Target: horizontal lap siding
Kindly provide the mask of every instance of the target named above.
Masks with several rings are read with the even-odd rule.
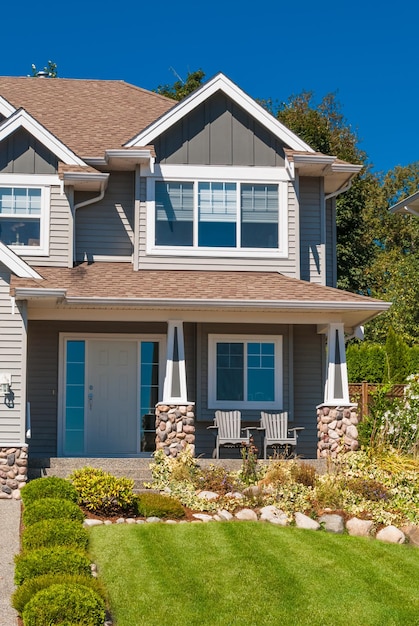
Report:
[[[289,385],[289,347],[288,326],[267,324],[222,324],[197,324],[198,340],[198,356],[199,362],[197,370],[199,374],[197,393],[197,407],[196,414],[197,422],[196,426],[197,432],[196,441],[197,455],[202,454],[206,456],[211,456],[214,445],[214,432],[206,429],[213,421],[215,409],[208,409],[208,390],[207,386],[208,376],[208,334],[254,335],[281,335],[283,339],[283,407],[277,407],[288,411]],[[260,418],[260,411],[250,410],[242,410],[242,418],[246,426],[259,426]]]
[[[134,232],[134,172],[113,172],[109,178],[109,182],[104,198],[100,201],[76,210],[76,254],[77,260],[91,259],[95,256],[121,257],[131,257],[133,252]],[[77,193],[75,202],[78,203],[85,200],[86,196]]]
[[[12,374],[12,406],[6,406],[4,396],[0,394],[0,446],[6,446],[23,442],[25,427],[25,401],[22,392],[24,385],[24,377],[22,380],[22,374],[24,370],[24,360],[26,352],[26,330],[24,320],[25,313],[24,304],[16,304],[14,314],[9,293],[10,275],[5,268],[0,265],[0,371]]]
[[[301,279],[320,284],[322,284],[322,277],[321,273],[322,261],[321,257],[322,253],[322,249],[321,244],[325,244],[322,240],[321,223],[321,187],[319,178],[300,178],[300,251]]]
[[[317,423],[316,408],[323,400],[324,378],[324,336],[317,333],[316,327],[311,325],[294,325],[294,412],[295,416],[293,426],[301,426],[305,429],[299,435],[297,453],[307,458],[316,458],[317,450]]]
[[[68,198],[65,194],[61,194],[60,187],[51,187],[50,219],[49,256],[24,256],[24,260],[31,265],[68,267],[70,258],[72,258],[72,235],[73,221]]]
[[[336,286],[337,277],[336,256],[336,225],[335,202],[334,198],[326,202],[326,285],[334,287]]]

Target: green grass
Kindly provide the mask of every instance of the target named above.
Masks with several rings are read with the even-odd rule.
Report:
[[[98,526],[91,529],[91,553],[109,593],[113,616],[118,626],[200,626],[205,625],[288,626],[419,626],[419,550],[406,546],[390,545],[371,540],[289,528],[278,528],[267,523],[235,523],[188,524],[172,526],[162,524]]]

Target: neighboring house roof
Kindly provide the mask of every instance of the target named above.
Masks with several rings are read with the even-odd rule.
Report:
[[[409,213],[414,215],[419,216],[419,191],[406,198],[402,200],[390,207],[389,211],[392,213],[399,213],[404,214]]]
[[[7,102],[17,109],[23,108],[80,157],[102,157],[107,149],[122,147],[130,138],[153,122],[176,104],[173,100],[122,81],[114,80],[89,80],[56,78],[50,79],[27,77],[0,77],[0,94]]]
[[[40,267],[35,269],[43,276],[43,281],[13,278],[11,285],[12,294],[21,299],[60,298],[70,305],[143,306],[187,308],[214,307],[248,309],[256,308],[307,311],[347,312],[349,324],[358,325],[390,307],[389,303],[352,293],[291,278],[275,272],[216,271],[196,270],[146,270],[134,271],[130,263],[83,263],[73,268]]]

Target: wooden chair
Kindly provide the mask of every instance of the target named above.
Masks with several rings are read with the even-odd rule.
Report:
[[[216,429],[216,446],[214,450],[213,457],[219,460],[219,450],[220,446],[233,447],[239,446],[243,443],[249,444],[251,435],[250,428],[241,428],[241,411],[225,411],[217,410],[215,413],[214,424],[207,429]],[[241,434],[243,431],[247,431],[245,435]]]
[[[288,428],[288,413],[284,412],[275,414],[261,412],[261,424],[258,430],[264,431],[264,458],[266,461],[267,455],[267,450],[268,446],[274,447],[279,446],[283,448],[287,456],[296,448],[297,443],[298,431],[303,430],[303,427],[298,427]],[[293,432],[292,436],[289,435]]]

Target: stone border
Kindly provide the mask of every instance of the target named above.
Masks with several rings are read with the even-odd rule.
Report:
[[[0,447],[0,499],[20,499],[20,489],[24,487],[27,481],[28,455],[28,446],[19,447]]]

